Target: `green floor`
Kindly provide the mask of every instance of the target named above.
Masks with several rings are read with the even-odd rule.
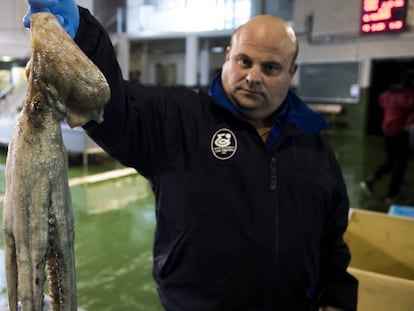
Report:
[[[125,310],[150,311],[161,311],[154,283],[151,276],[152,256],[152,244],[155,224],[153,195],[147,181],[139,175],[126,177],[90,184],[81,184],[71,188],[76,230],[75,249],[79,306],[89,311],[121,311]],[[331,131],[326,134],[337,156],[343,171],[352,207],[387,212],[389,207],[385,202],[385,193],[388,177],[381,181],[378,185],[375,196],[369,196],[359,188],[359,183],[363,177],[368,175],[383,160],[382,137],[358,137],[346,135],[342,132]],[[121,165],[105,156],[89,156],[88,167],[83,167],[80,157],[71,157],[69,174],[70,178],[80,177],[121,168]],[[403,188],[403,194],[414,201],[414,191],[412,191],[414,180],[412,160],[407,171],[406,182]],[[0,309],[6,305],[4,268],[0,264]],[[6,154],[4,147],[0,152],[0,198],[4,193],[4,166]],[[2,239],[0,239],[0,263],[2,260]]]
[[[377,136],[372,136],[360,137],[348,135],[338,132],[327,132],[327,138],[328,138],[341,166],[347,186],[351,207],[383,212],[387,212],[389,207],[385,202],[389,180],[389,176],[386,176],[375,185],[375,194],[371,196],[361,189],[359,185],[360,181],[372,173],[384,160],[383,137]],[[414,159],[412,159],[407,167],[405,179],[401,191],[401,195],[414,202]]]

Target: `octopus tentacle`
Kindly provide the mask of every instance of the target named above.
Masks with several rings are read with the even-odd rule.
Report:
[[[31,19],[32,39],[32,58],[26,70],[29,82],[25,104],[17,120],[9,146],[6,163],[6,190],[3,211],[3,227],[7,288],[10,311],[17,311],[19,299],[24,310],[42,311],[44,303],[44,285],[48,277],[52,310],[76,311],[77,307],[74,243],[74,221],[67,172],[67,157],[62,138],[60,122],[64,116],[71,121],[70,126],[82,125],[92,119],[98,120],[110,95],[108,84],[99,70],[81,51],[61,27],[53,15],[46,13],[33,14]],[[62,45],[67,53],[61,53]],[[87,71],[82,75],[81,70]]]

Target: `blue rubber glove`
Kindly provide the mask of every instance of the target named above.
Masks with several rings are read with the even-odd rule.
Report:
[[[78,8],[74,0],[28,0],[29,6],[28,10],[26,14],[23,19],[23,23],[25,27],[30,28],[30,18],[31,14],[42,12],[48,12],[54,14],[61,25],[70,36],[74,38],[77,32],[79,25],[79,13]]]

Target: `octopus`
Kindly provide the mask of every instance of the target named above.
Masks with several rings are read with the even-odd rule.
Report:
[[[50,13],[38,13],[31,16],[31,57],[26,68],[28,87],[25,101],[17,119],[8,148],[6,163],[6,188],[3,212],[3,231],[8,302],[10,311],[15,311],[21,308],[26,311],[42,311],[44,306],[46,283],[51,301],[51,310],[77,311],[77,300],[74,243],[74,220],[67,172],[68,166],[67,153],[62,140],[61,121],[65,119],[70,127],[80,126],[92,120],[100,123],[103,119],[103,110],[110,97],[110,90],[104,75],[79,48]]]

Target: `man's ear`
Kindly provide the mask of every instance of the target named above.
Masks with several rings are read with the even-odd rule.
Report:
[[[231,47],[229,46],[227,46],[225,53],[225,61],[228,61],[230,58],[230,53]]]
[[[292,78],[293,78],[297,70],[298,66],[298,65],[299,64],[296,63],[292,64],[289,70],[291,77]]]

